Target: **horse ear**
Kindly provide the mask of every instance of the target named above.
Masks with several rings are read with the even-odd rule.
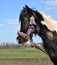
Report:
[[[26,5],[24,6],[28,9],[30,8]]]
[[[30,8],[26,5],[25,4],[25,9],[28,11],[30,11]]]

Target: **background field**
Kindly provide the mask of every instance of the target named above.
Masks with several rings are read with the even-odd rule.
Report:
[[[21,48],[19,49],[0,49],[0,65],[53,65],[48,56],[39,50],[34,48]]]

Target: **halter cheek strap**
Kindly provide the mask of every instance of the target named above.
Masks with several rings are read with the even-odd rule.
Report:
[[[17,35],[22,37],[30,41],[32,41],[31,37],[30,36],[34,31],[35,33],[35,29],[34,24],[29,26],[26,34],[22,32],[18,31]]]

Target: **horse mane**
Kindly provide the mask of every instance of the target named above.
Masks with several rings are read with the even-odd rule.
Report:
[[[41,12],[39,12],[36,10],[36,15],[40,20],[42,24],[42,25],[46,25],[49,30],[52,31],[56,31],[57,33],[57,21],[53,19],[47,15]],[[23,21],[23,16],[25,16],[26,18],[27,13],[31,11],[35,12],[35,10],[32,9],[25,5],[25,6],[21,12],[19,19],[20,23],[22,19]],[[30,14],[29,13],[29,15],[30,15]]]
[[[44,21],[41,21],[42,24],[47,26],[47,28],[51,31],[56,31],[57,33],[57,21],[53,19],[49,16],[41,12],[40,12],[42,15],[44,19]]]

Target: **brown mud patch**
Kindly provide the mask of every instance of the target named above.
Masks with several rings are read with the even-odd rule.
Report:
[[[5,58],[7,59],[3,58],[1,59],[0,57],[0,65],[53,65],[50,59],[48,58]]]

